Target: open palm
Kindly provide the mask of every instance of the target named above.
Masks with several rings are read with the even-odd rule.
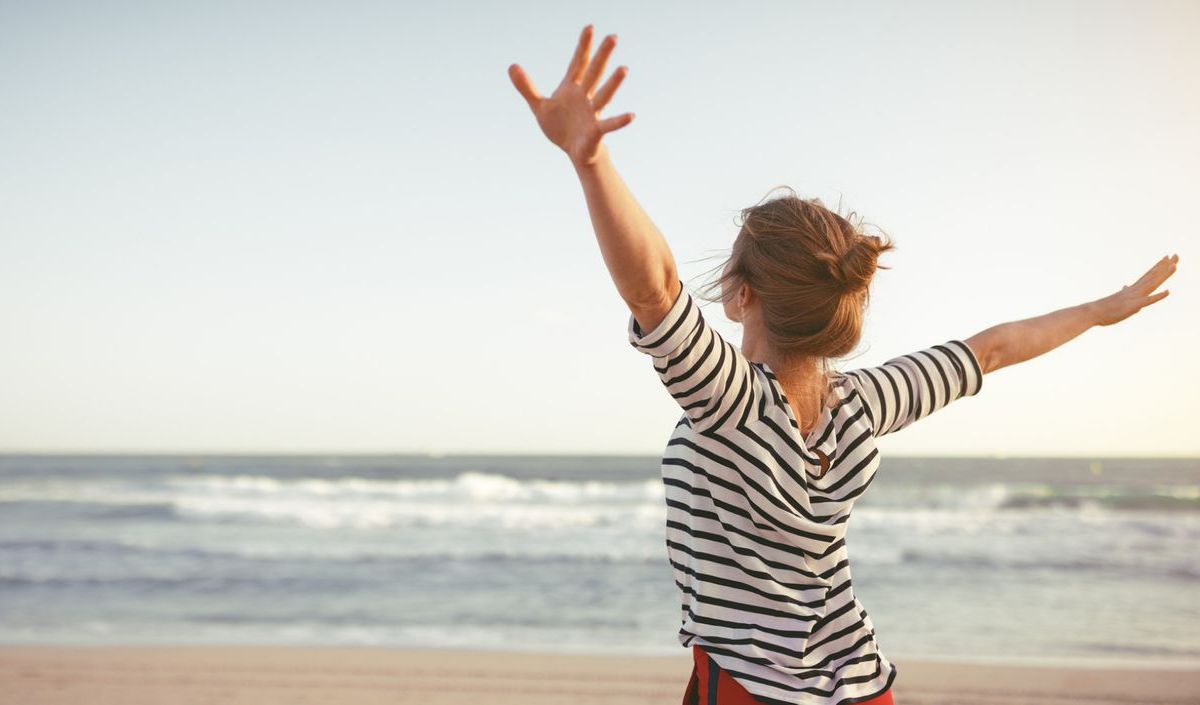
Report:
[[[583,30],[565,75],[550,98],[542,97],[518,63],[510,65],[508,72],[514,85],[524,98],[533,112],[542,131],[551,142],[565,151],[575,164],[590,164],[600,155],[602,135],[628,125],[634,117],[632,112],[604,119],[597,116],[611,100],[616,90],[628,72],[627,66],[620,66],[599,89],[595,88],[616,43],[616,35],[608,35],[600,45],[594,57],[589,58],[593,27],[589,24]]]
[[[1178,254],[1161,259],[1137,280],[1134,284],[1123,286],[1121,290],[1098,300],[1100,313],[1099,325],[1106,326],[1122,321],[1143,308],[1164,298],[1169,294],[1169,290],[1152,293],[1175,272],[1178,259]]]

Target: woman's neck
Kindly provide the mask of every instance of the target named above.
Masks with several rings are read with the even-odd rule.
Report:
[[[822,358],[814,357],[795,358],[779,355],[750,335],[743,343],[743,353],[749,360],[759,363],[764,363],[771,369],[793,408],[797,420],[805,430],[813,424],[828,402],[831,373]]]

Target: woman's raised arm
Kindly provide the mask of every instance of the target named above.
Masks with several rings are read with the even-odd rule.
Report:
[[[593,27],[588,24],[583,30],[565,75],[550,98],[542,97],[519,65],[511,64],[508,75],[530,107],[546,137],[568,155],[581,182],[602,256],[619,293],[644,330],[653,330],[664,317],[675,300],[679,282],[673,256],[663,236],[641,208],[616,171],[601,140],[604,134],[628,125],[633,119],[632,112],[600,120],[598,114],[610,101],[627,72],[626,66],[619,67],[599,89],[595,88],[616,43],[615,34],[606,37],[593,57],[589,58]]]
[[[984,373],[1031,359],[1047,352],[1078,336],[1095,325],[1106,326],[1119,322],[1168,295],[1169,291],[1153,292],[1174,273],[1178,260],[1178,254],[1161,259],[1133,284],[1102,298],[1032,318],[1000,324],[964,340],[979,358]]]

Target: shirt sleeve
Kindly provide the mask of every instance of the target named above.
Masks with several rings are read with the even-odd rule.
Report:
[[[634,315],[629,316],[628,337],[632,347],[652,357],[654,368],[662,383],[687,416],[692,427],[699,431],[735,426],[762,409],[766,391],[763,382],[739,349],[728,342],[708,324],[691,295],[680,280],[680,291],[673,305],[662,322],[649,332],[643,332]]]
[[[879,366],[851,370],[844,373],[852,378],[866,405],[876,437],[897,431],[963,397],[976,395],[981,390],[983,374],[976,355],[965,342],[955,339],[891,359]]]

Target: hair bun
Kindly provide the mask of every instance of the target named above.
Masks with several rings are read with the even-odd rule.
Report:
[[[860,237],[853,240],[848,250],[838,256],[829,252],[815,253],[814,256],[822,262],[829,277],[844,294],[855,293],[868,285],[875,270],[875,254],[872,248],[865,246]]]
[[[885,246],[879,238],[870,235],[858,234],[853,240],[848,250],[839,258],[832,275],[846,293],[857,293],[869,287],[877,269],[877,261],[881,251]]]

